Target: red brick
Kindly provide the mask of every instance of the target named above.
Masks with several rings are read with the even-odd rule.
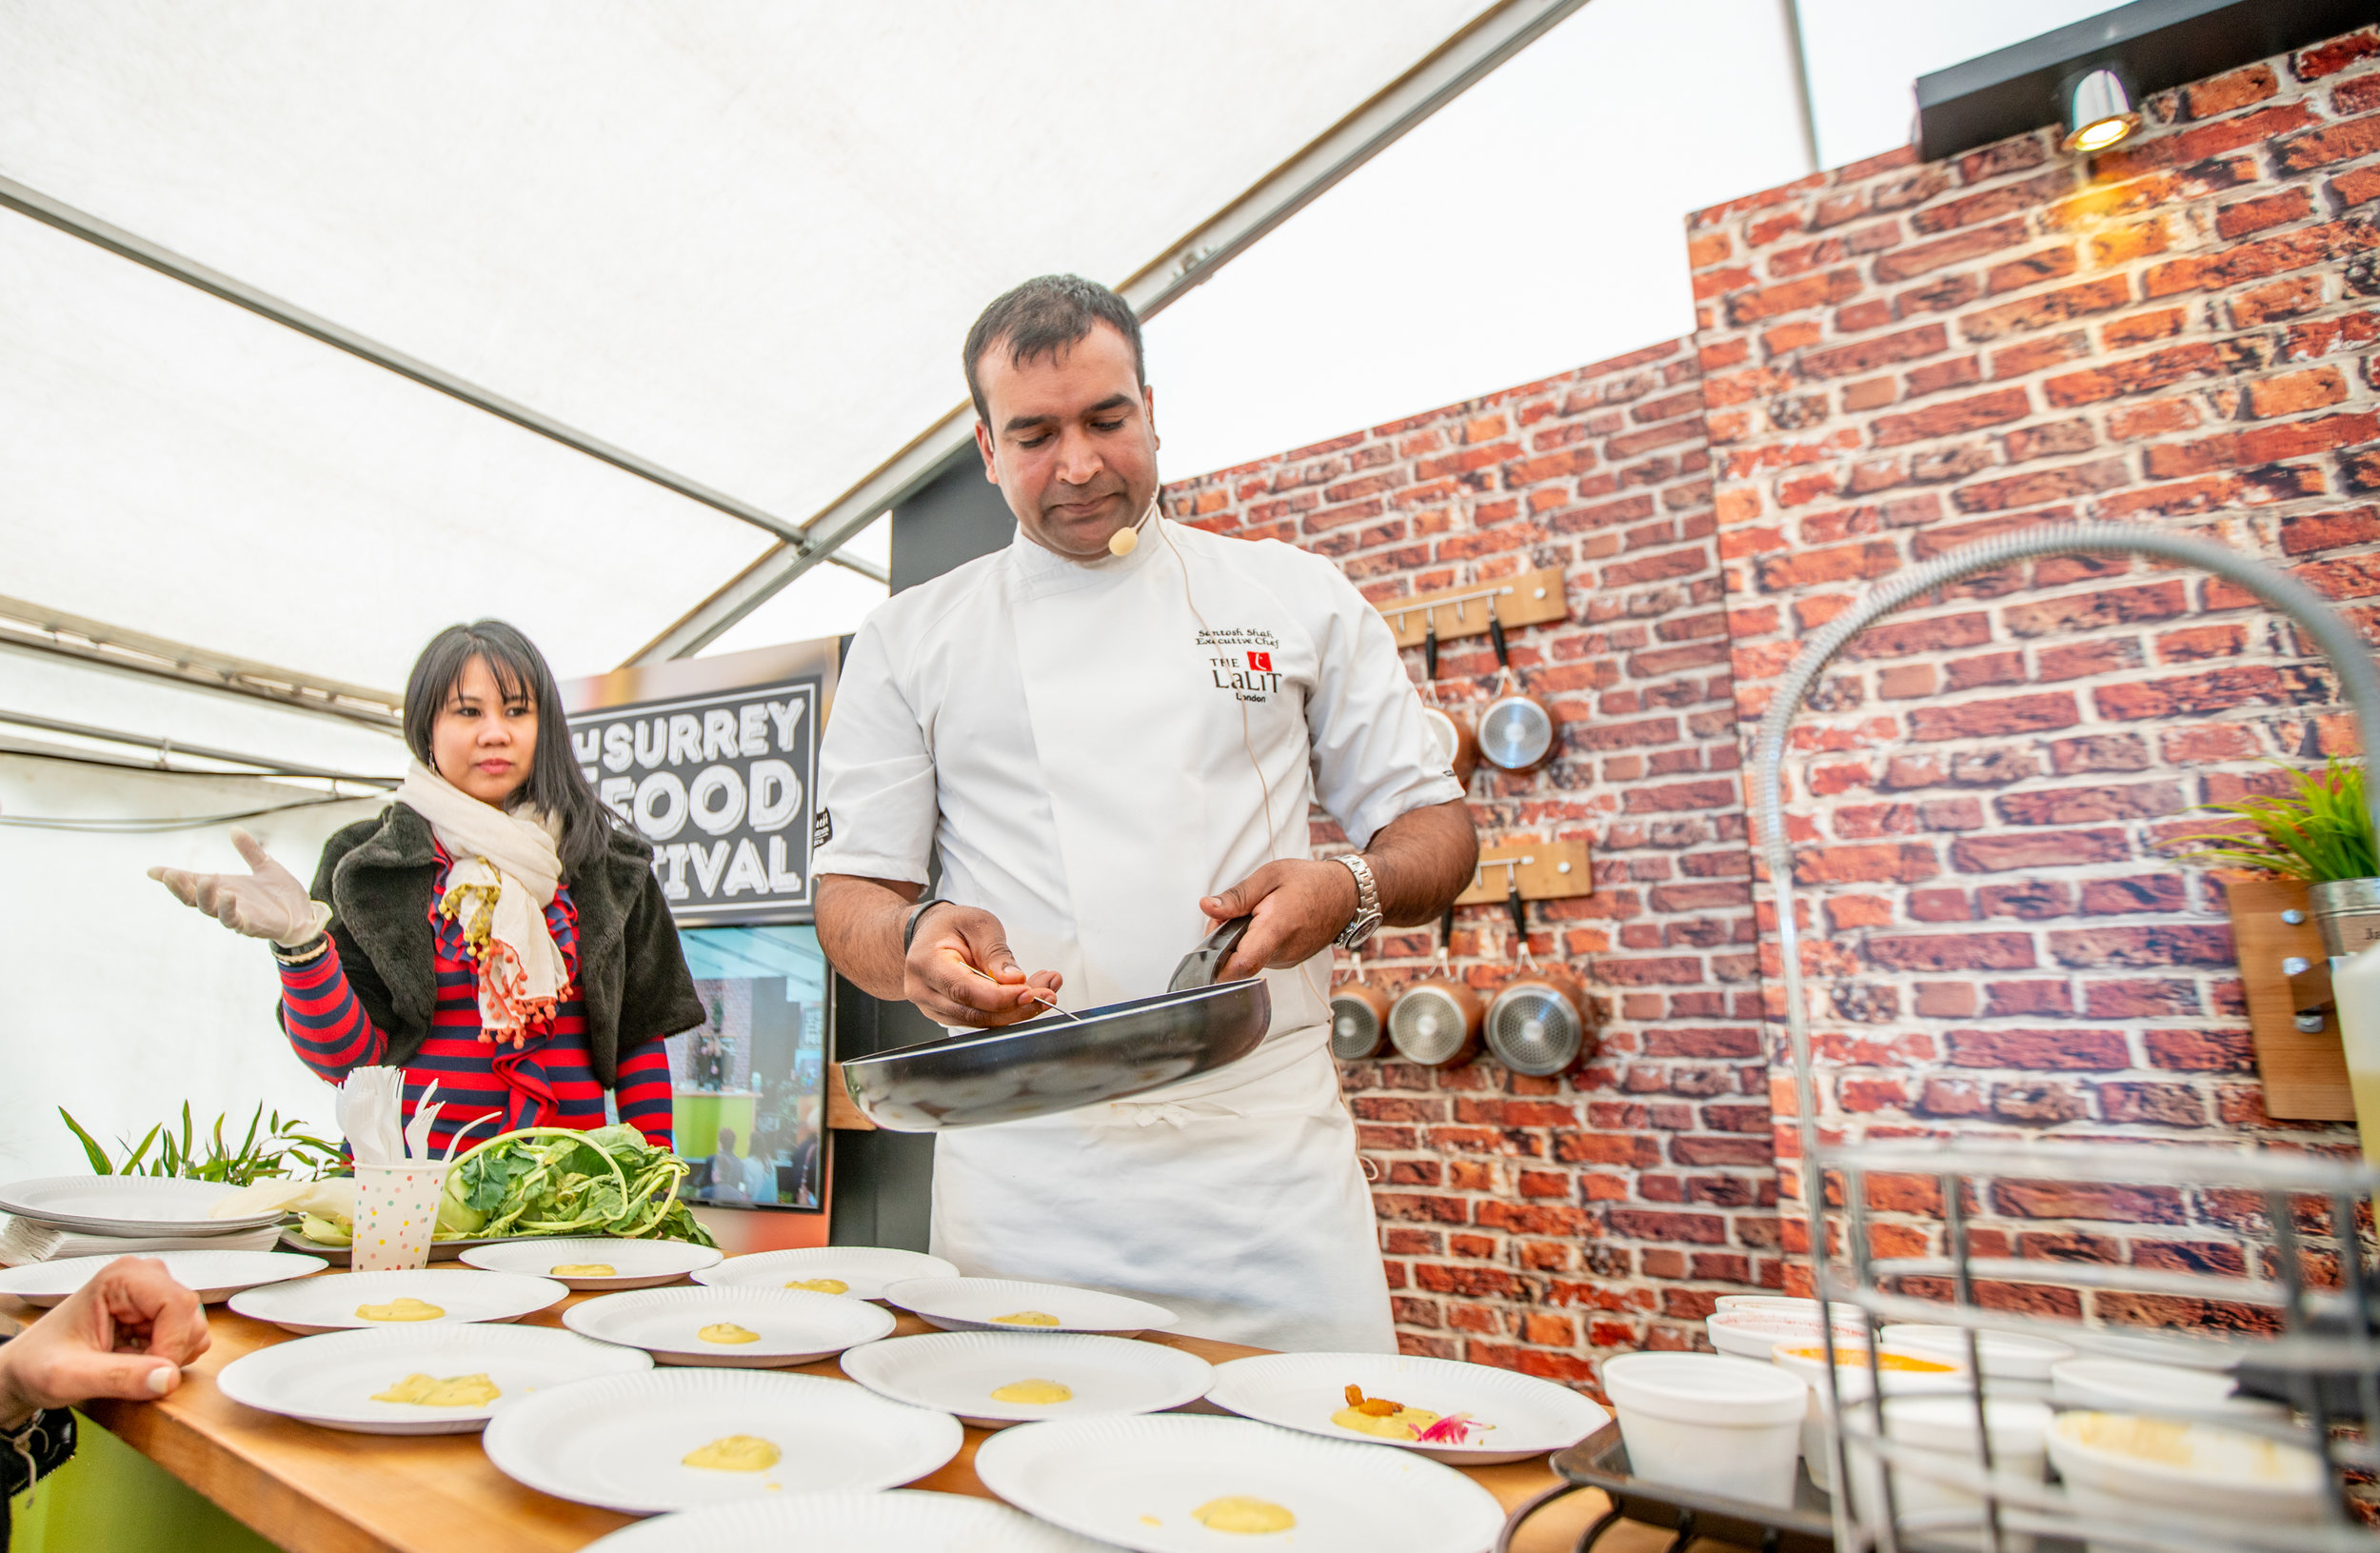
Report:
[[[1892,970],[1940,971],[1958,969],[2028,969],[2035,964],[2032,940],[2026,933],[1969,932],[1949,934],[1874,936],[1867,943],[1868,957],[1880,968]]]
[[[2311,81],[2336,72],[2361,60],[2380,55],[2380,30],[2367,28],[2335,37],[2299,51],[2291,60],[2293,72],[2299,80]]]
[[[2124,307],[2132,300],[2129,284],[2122,276],[2109,276],[2073,287],[2038,294],[1966,315],[1958,321],[1961,334],[1968,340],[1979,343]]]
[[[1930,324],[1919,328],[1824,350],[1807,352],[1798,361],[1802,376],[1819,378],[1850,375],[1871,371],[1880,367],[1933,355],[1947,348],[1947,335],[1943,325]]]
[[[2015,387],[1934,406],[1908,414],[1878,417],[1872,439],[1878,448],[1954,435],[2023,418],[2032,408],[2025,389]]]
[[[1945,1037],[1948,1062],[1958,1067],[2040,1071],[2116,1071],[2132,1065],[2121,1031],[2057,1026],[2037,1028],[1982,1028],[1951,1030]]]
[[[2228,926],[2213,924],[2172,924],[2138,926],[2111,926],[2052,931],[2049,935],[2051,954],[2059,964],[2078,968],[2158,966],[2183,965],[2224,967],[2234,964],[2234,952]]]
[[[2251,413],[2258,418],[2296,413],[2338,403],[2347,397],[2347,385],[2336,367],[2325,367],[2249,384],[2247,392]]]
[[[2073,695],[2062,691],[1970,703],[1945,707],[1917,708],[1910,713],[1911,738],[1922,742],[2034,732],[2073,726],[2079,719],[2079,709]]]
[[[2046,380],[2042,389],[2052,406],[2068,407],[2095,403],[2108,398],[2161,388],[2195,376],[2215,374],[2224,370],[2220,354],[2212,344],[2200,343],[2176,347],[2124,361]]]
[[[2278,87],[2271,67],[2260,63],[2188,86],[2181,93],[2187,118],[2195,119],[2211,118],[2274,96]]]
[[[2129,838],[2121,830],[2073,830],[2006,835],[1963,837],[1953,844],[1950,856],[1954,866],[1960,872],[1980,873],[2053,868],[2066,866],[2124,861],[2132,855]]]
[[[2277,171],[2283,174],[2302,172],[2380,151],[2380,120],[2367,118],[2337,124],[2279,140],[2270,149]]]
[[[2001,1212],[2021,1217],[2175,1224],[2186,1222],[2187,1212],[2181,1189],[2168,1186],[2129,1186],[2097,1183],[2045,1180],[2030,1181],[2003,1179],[1992,1185],[1993,1201]]]
[[[1971,229],[1926,243],[1915,244],[1889,251],[1874,262],[1873,274],[1879,283],[1910,279],[1951,264],[2012,247],[2025,240],[2027,224],[2019,217],[1981,228]]]
[[[2235,240],[2273,227],[2307,218],[2313,214],[2312,197],[2305,187],[2297,187],[2220,207],[2216,213],[2216,229],[2222,238]]]
[[[1815,307],[1831,306],[1857,295],[1864,284],[1854,269],[1841,269],[1762,289],[1735,292],[1726,297],[1729,321],[1739,328],[1764,319]]]
[[[2313,311],[2324,304],[2324,282],[2320,275],[2294,276],[2250,289],[2233,296],[2229,304],[2232,326],[2244,329]]]

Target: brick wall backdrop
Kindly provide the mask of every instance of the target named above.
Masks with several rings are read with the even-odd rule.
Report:
[[[2155,98],[2144,136],[2089,161],[2059,154],[2048,130],[1928,166],[1899,152],[1699,213],[1690,229],[1737,700],[1748,736],[1801,637],[1883,574],[1984,536],[2062,519],[2118,520],[2209,535],[2291,570],[2370,623],[2380,587],[2380,416],[2370,348],[2380,331],[2380,33],[2369,30]],[[2328,674],[2274,617],[2216,580],[2132,564],[2058,560],[1983,578],[1869,632],[1827,682],[1801,728],[1807,781],[1792,797],[1828,1128],[1869,1136],[1987,1132],[2345,1148],[2347,1128],[2274,1123],[2262,1110],[2219,884],[2170,855],[2192,806],[2271,783],[2261,758],[2348,747]],[[2108,1258],[2178,1268],[2236,1266],[2234,1205],[2172,1190],[2001,1181],[1988,1197],[1997,1239],[2023,1256]],[[1899,1252],[1938,1244],[1931,1197],[1885,1186],[1878,1241]]]
[[[1558,1081],[1515,1077],[1489,1060],[1435,1073],[1395,1062],[1348,1065],[1406,1347],[1590,1384],[1592,1356],[1619,1347],[1695,1346],[1716,1293],[1800,1282],[1791,1102],[1773,937],[1756,934],[1741,754],[1798,642],[1880,576],[1991,533],[2079,517],[2201,531],[2292,571],[2380,635],[2380,33],[2370,30],[2152,99],[2143,136],[2089,161],[2061,155],[2046,130],[1934,165],[1895,153],[1696,213],[1688,224],[1699,328],[1691,339],[1167,488],[1171,511],[1220,532],[1281,539],[1334,557],[1377,600],[1559,563],[1569,578],[1570,621],[1516,635],[1516,658],[1563,719],[1560,757],[1532,779],[1480,770],[1471,795],[1487,839],[1583,836],[1595,849],[1597,893],[1535,912],[1534,952],[1563,957],[1591,986],[1599,1045],[1589,1065]],[[1873,629],[1821,687],[1790,789],[1826,1129],[1874,1139],[1970,1134],[2350,1149],[2350,1130],[2265,1115],[2218,882],[2172,855],[2193,805],[2270,785],[2268,759],[2350,748],[2328,674],[2276,619],[2213,580],[2112,560],[2012,567]],[[2004,1180],[1990,1185],[1977,1249],[2043,1260],[2045,1278],[1991,1297],[2075,1311],[2094,1297],[2054,1284],[2054,1262],[2107,1259],[2177,1270],[2237,1270],[2259,1206],[2227,1194]],[[1926,1183],[1879,1182],[1874,1236],[1888,1255],[1939,1249],[1938,1206]],[[1511,961],[1501,909],[1475,908],[1458,923],[1456,963],[1485,989]],[[1443,654],[1448,701],[1476,712],[1495,683],[1492,654],[1475,638]],[[1393,989],[1427,973],[1434,934],[1389,934],[1372,978]],[[2101,1298],[2100,1314],[2151,1322],[2227,1318],[2219,1310]]]
[[[1781,1279],[1735,722],[1695,356],[1678,342],[1168,488],[1172,512],[1219,532],[1284,540],[1333,557],[1377,601],[1559,564],[1569,583],[1570,621],[1514,634],[1515,663],[1562,721],[1560,755],[1541,773],[1518,779],[1481,766],[1471,797],[1485,838],[1585,838],[1593,848],[1595,893],[1532,908],[1532,952],[1568,961],[1590,985],[1599,1045],[1590,1066],[1560,1080],[1516,1077],[1490,1060],[1441,1071],[1391,1061],[1348,1065],[1343,1080],[1371,1162],[1404,1347],[1587,1383],[1590,1354],[1617,1347],[1694,1345],[1715,1292]],[[1455,930],[1455,963],[1484,992],[1498,984],[1513,957],[1502,907],[1465,908]],[[1445,644],[1443,696],[1475,719],[1497,679],[1493,649],[1480,636]],[[1383,935],[1368,976],[1393,989],[1428,974],[1434,929]],[[1317,839],[1344,846],[1326,823]]]

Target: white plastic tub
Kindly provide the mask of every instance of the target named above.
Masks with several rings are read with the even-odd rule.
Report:
[[[2082,1514],[2150,1530],[2161,1523],[2184,1525],[2205,1539],[2220,1541],[2229,1533],[2253,1533],[2271,1543],[2275,1526],[2320,1522],[2330,1491],[2327,1469],[2314,1450],[2206,1424],[2186,1424],[2120,1412],[2074,1410],[2058,1413],[2047,1436],[2048,1454]],[[2093,1543],[2094,1553],[2132,1553],[2110,1543]]]
[[[1770,1356],[1774,1364],[1804,1383],[1809,1393],[1800,1432],[1800,1449],[1814,1484],[1831,1495],[1835,1487],[1833,1452],[1827,1446],[1827,1423],[1830,1405],[1823,1355],[1807,1352],[1815,1340],[1774,1344]],[[1962,1360],[1930,1352],[1879,1347],[1886,1364],[1885,1397],[1954,1394],[1963,1396],[1970,1390]],[[1838,1340],[1838,1358],[1855,1358],[1857,1363],[1837,1364],[1837,1387],[1847,1406],[1864,1404],[1874,1393],[1864,1339],[1846,1344]],[[1895,1357],[1953,1366],[1945,1371],[1904,1370],[1889,1367]]]
[[[2232,1377],[2225,1373],[2120,1359],[2083,1358],[2063,1362],[2052,1367],[2052,1401],[2060,1407],[2150,1414],[2220,1414],[2285,1423],[2290,1409],[2280,1402],[2236,1395]]]
[[[1929,1474],[1926,1463],[1904,1461],[1893,1470],[1893,1502],[1904,1532],[1917,1530],[1967,1546],[1985,1545],[1981,1497],[1948,1480],[1959,1470],[1981,1470],[1973,1400],[1970,1395],[1887,1396],[1883,1405],[1885,1435],[1892,1443],[1940,1456],[1941,1474]],[[2052,1410],[2040,1402],[1989,1399],[1985,1415],[1995,1472],[2035,1483],[2046,1482],[2046,1434],[2052,1423]],[[1854,1513],[1874,1527],[1884,1516],[1883,1463],[1861,1439],[1849,1440]],[[2004,1531],[2003,1546],[2010,1553],[2029,1553],[2034,1541],[2032,1535]]]
[[[1773,1365],[1725,1355],[1644,1352],[1614,1356],[1601,1363],[1601,1379],[1619,1421],[1633,1475],[1649,1481],[1775,1506],[1789,1506],[1794,1501],[1800,1424],[1807,1405],[1807,1386]]]
[[[1986,1330],[1978,1333],[1982,1372],[1988,1381],[2020,1383],[2036,1387],[2046,1387],[2053,1365],[2075,1357],[2075,1350],[2065,1344],[2033,1335]],[[1931,1324],[1894,1324],[1882,1328],[1880,1340],[1896,1347],[1954,1357],[1964,1365],[1969,1352],[1966,1330],[1958,1326]]]
[[[1751,1307],[1719,1311],[1705,1319],[1706,1332],[1714,1347],[1722,1354],[1765,1362],[1772,1346],[1780,1342],[1813,1343],[1821,1341],[1821,1328],[1815,1315]],[[1837,1345],[1865,1344],[1864,1329],[1855,1324],[1846,1325],[1839,1318],[1835,1326]]]

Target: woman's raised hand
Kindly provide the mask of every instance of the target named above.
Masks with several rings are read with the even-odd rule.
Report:
[[[149,868],[149,876],[164,884],[178,900],[207,913],[240,934],[271,940],[287,947],[295,947],[318,938],[330,917],[329,906],[310,900],[306,886],[268,855],[255,839],[244,830],[234,829],[230,838],[250,870],[249,875],[199,873],[160,866]]]

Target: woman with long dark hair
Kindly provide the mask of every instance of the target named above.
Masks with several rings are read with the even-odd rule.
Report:
[[[488,619],[442,630],[424,650],[407,679],[402,733],[414,758],[392,802],[376,817],[341,829],[326,844],[310,891],[243,831],[231,837],[251,870],[247,876],[150,869],[177,897],[246,935],[269,940],[282,975],[281,1023],[299,1058],[334,1084],[359,1065],[403,1065],[407,1118],[434,1082],[442,1107],[429,1136],[439,1149],[469,1123],[477,1138],[530,1125],[591,1129],[605,1125],[607,1089],[621,1120],[662,1147],[671,1144],[671,1088],[664,1038],[704,1021],[645,842],[601,805],[572,755],[557,684],[542,653],[509,624]]]

